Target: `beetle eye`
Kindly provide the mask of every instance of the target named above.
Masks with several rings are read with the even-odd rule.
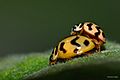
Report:
[[[77,26],[73,26],[72,29],[72,31],[75,31],[76,27]]]

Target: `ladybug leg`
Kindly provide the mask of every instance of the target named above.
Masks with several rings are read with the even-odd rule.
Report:
[[[57,64],[57,61],[50,61],[49,64],[50,66],[53,65]]]
[[[87,51],[86,56],[88,56],[92,54],[94,53],[92,52],[88,52]]]
[[[69,61],[70,60],[72,59],[70,58],[66,59],[63,60],[64,63]]]
[[[76,35],[76,32],[71,31],[73,32],[69,33],[72,35]]]
[[[96,45],[97,52],[101,52],[103,43],[102,41],[99,41]]]
[[[70,58],[66,59],[66,61],[68,61],[72,59],[73,58]]]
[[[53,65],[57,63],[57,59],[53,60],[53,54],[52,54],[49,59],[49,65]]]
[[[97,45],[96,50],[97,48],[96,52],[100,52],[101,50],[101,46],[99,45]]]
[[[57,64],[58,53],[56,54],[53,53],[53,55],[52,53],[49,59],[49,65],[52,65]]]
[[[52,65],[57,64],[58,53],[57,49],[58,51],[58,46],[56,46],[54,50],[53,48],[52,54],[50,56],[49,61],[49,65]]]
[[[95,43],[96,47],[95,45],[96,51],[96,52],[100,52],[101,50],[101,42],[99,42],[95,39],[93,39],[91,40]]]

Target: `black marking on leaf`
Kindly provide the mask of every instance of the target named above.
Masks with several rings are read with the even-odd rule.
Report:
[[[66,53],[66,49],[65,51],[64,46],[65,42],[62,42],[60,45],[60,51],[63,51],[63,53]]]
[[[88,46],[90,44],[88,40],[85,40],[84,42],[85,46]]]
[[[94,24],[90,23],[88,24],[87,25],[90,31],[91,29],[92,31],[92,25]]]
[[[71,44],[76,46],[78,47],[82,46],[75,41],[79,39],[79,37],[77,37],[75,38],[72,40],[71,39]]]

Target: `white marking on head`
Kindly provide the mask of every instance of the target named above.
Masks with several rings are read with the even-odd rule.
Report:
[[[82,29],[81,24],[81,23],[77,26],[78,25],[73,26],[75,27],[74,31],[80,31]]]

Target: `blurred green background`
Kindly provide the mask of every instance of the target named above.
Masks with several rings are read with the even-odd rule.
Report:
[[[120,0],[59,0],[61,1],[53,0],[13,0],[15,1],[11,0],[5,1],[7,0],[1,0],[0,3],[0,55],[6,54],[17,53],[39,52],[48,50],[54,47],[58,41],[59,41],[69,34],[73,25],[77,23],[87,21],[91,21],[96,23],[101,26],[104,31],[106,35],[108,40],[112,40],[118,42],[120,42],[120,36],[119,38],[120,30],[120,25],[119,27],[120,21]]]

